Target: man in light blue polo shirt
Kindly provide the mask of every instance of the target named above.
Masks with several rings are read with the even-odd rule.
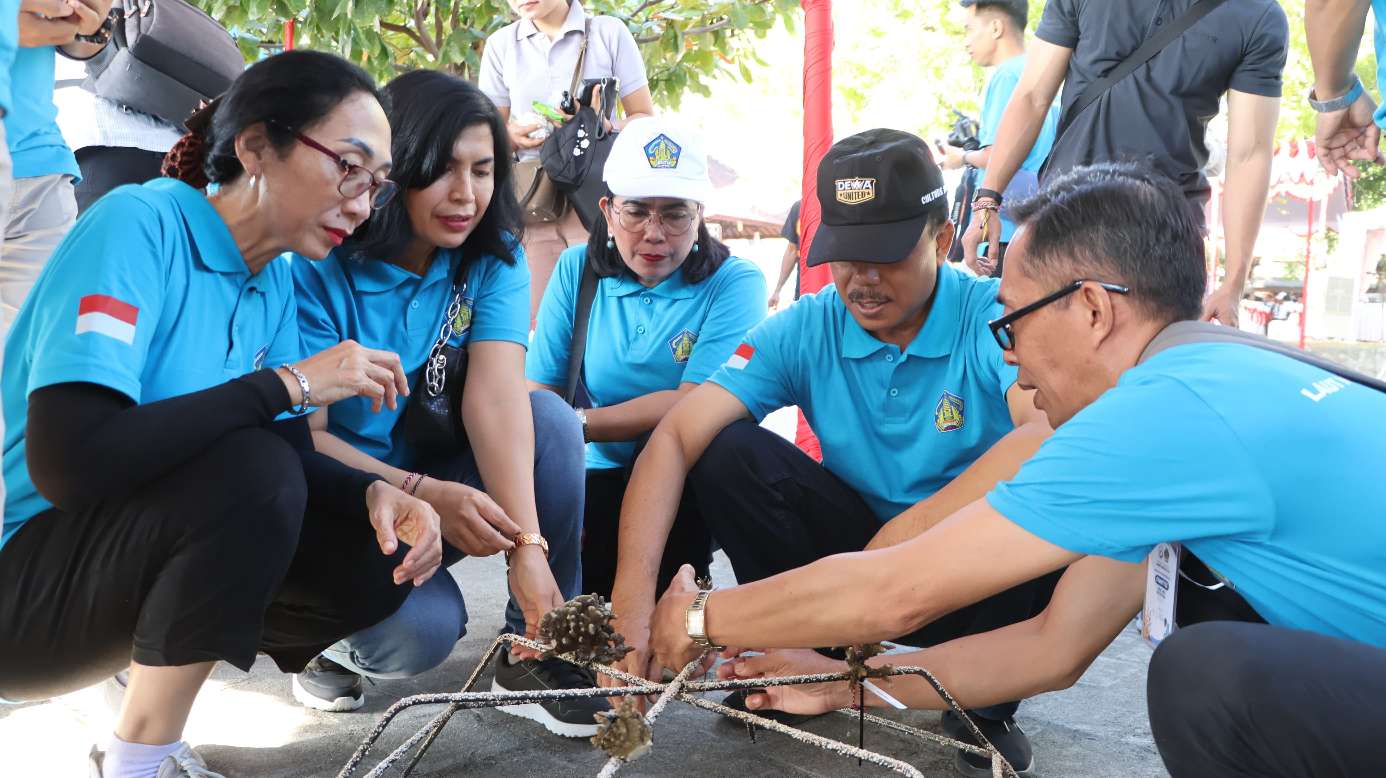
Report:
[[[1198,323],[1206,281],[1202,236],[1177,184],[1138,166],[1109,164],[1071,170],[1017,210],[1021,225],[999,292],[1007,313],[988,325],[1056,431],[1015,475],[911,541],[885,549],[833,557],[755,584],[714,593],[702,603],[705,639],[726,645],[765,648],[856,644],[929,622],[1036,575],[1065,569],[1049,606],[1034,620],[889,660],[931,668],[957,698],[981,704],[1070,686],[1145,605],[1148,627],[1170,614],[1180,628],[1160,642],[1150,665],[1147,697],[1154,740],[1172,777],[1229,776],[1342,778],[1381,773],[1381,724],[1386,718],[1386,524],[1381,518],[1386,499],[1386,390],[1337,366],[1309,363],[1254,336]],[[655,644],[665,662],[699,651],[683,622],[697,591],[688,575],[671,586],[655,617]],[[802,650],[739,660],[727,674],[739,677],[840,671],[844,666]],[[840,705],[848,686],[833,690],[757,694],[751,705],[810,713]],[[908,705],[936,709],[945,704],[921,678],[883,680],[885,692]],[[1186,566],[1159,568],[1182,553]]]
[[[0,248],[0,340],[8,331],[22,303],[46,262],[76,220],[77,208],[73,184],[81,175],[74,155],[65,142],[56,122],[57,110],[53,100],[55,76],[54,52],[79,60],[97,55],[109,40],[111,24],[106,20],[112,0],[22,0],[18,17],[19,47],[8,70],[10,101],[5,105],[4,134],[13,168],[13,190],[9,192],[4,241]]]
[[[942,178],[925,143],[913,134],[875,129],[835,143],[818,168],[818,193],[824,217],[810,249],[809,265],[831,263],[835,286],[805,298],[753,329],[722,368],[670,412],[654,433],[638,462],[623,506],[614,605],[622,633],[636,650],[627,668],[647,674],[645,650],[657,567],[685,476],[713,536],[725,550],[740,581],[754,581],[837,553],[896,544],[927,529],[933,518],[912,506],[946,489],[958,505],[981,496],[998,478],[1012,473],[1047,430],[985,326],[998,312],[995,280],[976,278],[943,263],[952,235]],[[928,644],[1021,621],[1042,610],[1052,586],[1053,579],[1023,584],[904,641]],[[796,405],[803,410],[823,446],[822,465],[755,422],[779,408]],[[1018,701],[984,711],[985,733],[1024,766],[1030,762],[1030,746],[1012,720]],[[1018,426],[1033,419],[1037,424],[996,445]]]
[[[961,5],[967,9],[966,46],[971,59],[979,66],[995,68],[984,90],[978,138],[981,147],[969,152],[950,146],[939,166],[946,170],[966,166],[978,187],[990,157],[991,146],[995,143],[1001,118],[1019,82],[1025,63],[1025,34],[1028,18],[1028,3],[1024,0],[961,0]],[[1052,104],[1034,144],[1004,193],[999,244],[978,260],[991,276],[1000,277],[1004,259],[1004,252],[1015,231],[1014,221],[1009,218],[1009,203],[1016,203],[1033,194],[1038,184],[1038,176],[1055,138],[1059,115],[1057,104]]]

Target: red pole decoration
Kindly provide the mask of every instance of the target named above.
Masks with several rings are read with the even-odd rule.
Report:
[[[803,163],[800,219],[801,229],[799,272],[800,289],[803,294],[813,293],[831,283],[831,275],[827,265],[810,268],[805,265],[816,229],[821,220],[821,211],[817,196],[817,172],[819,164],[833,143],[832,100],[832,59],[834,40],[831,0],[803,0],[805,40],[804,48],[803,107]],[[795,443],[816,460],[822,461],[818,440],[800,412]]]
[[[1308,302],[1308,292],[1310,268],[1312,259],[1315,207],[1316,202],[1312,193],[1307,201],[1308,222],[1306,236],[1304,280],[1301,295],[1301,305],[1299,341],[1299,348],[1304,350],[1306,339],[1306,326]]]
[[[284,51],[290,51],[294,49],[295,29],[295,19],[291,18],[284,22],[283,33]]]

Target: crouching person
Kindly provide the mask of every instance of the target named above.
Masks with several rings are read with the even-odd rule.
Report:
[[[165,179],[118,189],[97,203],[59,247],[20,312],[3,357],[5,512],[0,569],[0,698],[30,701],[67,693],[130,667],[123,706],[110,741],[91,754],[93,776],[212,776],[202,759],[179,739],[194,698],[217,660],[248,671],[260,651],[288,672],[297,671],[327,645],[394,612],[412,588],[429,580],[441,558],[436,512],[377,478],[314,453],[303,419],[274,424],[275,418],[357,396],[390,408],[407,388],[396,356],[343,342],[301,361],[293,290],[284,250],[319,259],[329,254],[334,233],[352,231],[392,189],[379,175],[390,166],[389,127],[373,83],[363,71],[329,54],[294,51],[255,64],[229,89],[201,130],[181,141],[182,176],[220,186],[210,197],[181,181]],[[323,575],[340,564],[356,572],[344,582]]]

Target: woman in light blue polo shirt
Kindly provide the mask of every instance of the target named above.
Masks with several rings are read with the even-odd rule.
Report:
[[[525,370],[532,386],[564,393],[569,381],[569,362],[577,305],[585,271],[596,276],[580,373],[589,409],[579,411],[588,445],[583,554],[583,590],[610,596],[615,572],[618,520],[637,445],[686,391],[705,380],[730,357],[747,331],[765,317],[766,284],[763,273],[750,261],[731,256],[728,248],[711,236],[703,220],[703,207],[712,191],[701,134],[673,117],[649,117],[632,120],[616,139],[604,171],[609,194],[600,203],[606,217],[587,245],[565,251],[545,292]],[[691,501],[684,499],[667,545],[660,573],[660,590],[685,561],[706,572],[712,543]]]
[[[287,671],[297,671],[329,644],[395,612],[413,586],[426,583],[441,560],[437,515],[428,505],[379,480],[314,452],[303,418],[274,423],[279,416],[361,395],[390,407],[407,387],[397,357],[344,342],[303,360],[286,249],[321,259],[391,194],[388,123],[369,75],[333,55],[292,51],[251,66],[215,105],[190,121],[198,129],[178,143],[179,177],[119,188],[98,201],[57,249],[20,312],[5,348],[3,377],[5,516],[0,565],[0,699],[37,700],[81,688],[130,668],[122,710],[109,743],[91,754],[92,776],[212,776],[180,736],[196,692],[217,660],[248,670],[261,650]],[[340,564],[354,570],[346,584],[327,577]],[[197,190],[209,181],[219,188],[208,196]]]
[[[472,84],[436,71],[417,71],[398,77],[385,88],[394,136],[394,179],[403,195],[377,213],[342,247],[323,263],[293,262],[301,332],[308,349],[348,339],[399,353],[414,390],[406,408],[373,414],[362,401],[348,401],[313,416],[317,448],[351,466],[373,472],[431,503],[442,516],[446,563],[506,551],[512,599],[506,615],[506,630],[535,636],[542,614],[579,593],[582,446],[578,421],[560,399],[547,392],[528,393],[523,375],[528,329],[528,271],[517,237],[520,212],[510,185],[511,165],[503,120],[493,104]],[[444,661],[466,629],[463,595],[451,575],[440,575],[412,594],[396,616],[340,642],[295,678],[294,694],[303,704],[322,710],[351,710],[364,703],[360,675],[387,678],[416,676]],[[495,688],[511,691],[595,686],[591,674],[566,663],[503,653],[497,660]],[[503,709],[536,720],[558,735],[589,736],[595,732],[594,714],[609,707],[602,700]],[[437,395],[466,432],[438,445],[418,435],[423,401],[442,377],[445,385]],[[447,347],[459,347],[466,358],[463,374],[446,378],[430,364]]]

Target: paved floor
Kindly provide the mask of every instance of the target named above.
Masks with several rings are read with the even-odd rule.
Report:
[[[198,699],[187,734],[216,769],[231,777],[282,778],[335,775],[389,704],[409,694],[457,690],[500,625],[503,599],[503,566],[499,559],[465,561],[453,569],[468,595],[472,630],[444,665],[419,678],[369,686],[366,708],[351,714],[325,714],[303,709],[291,698],[288,681],[263,657],[248,675],[222,665]],[[1035,743],[1038,775],[1050,778],[1113,776],[1152,778],[1166,775],[1151,742],[1144,711],[1144,678],[1150,650],[1128,629],[1074,688],[1034,699],[1022,709],[1020,721]],[[765,732],[752,744],[743,729],[702,711],[675,705],[656,722],[654,750],[622,771],[621,775],[722,777],[883,775],[890,774]],[[557,739],[530,722],[488,710],[460,712],[414,774],[422,776],[595,776],[605,759],[584,740]],[[92,743],[109,731],[111,719],[102,688],[96,687],[41,704],[0,707],[0,776],[85,776],[85,756]],[[951,776],[950,756],[932,745],[915,743],[894,734],[868,731],[867,745],[918,766],[926,775]],[[437,711],[423,708],[407,713],[382,740],[382,756]],[[829,715],[807,726],[824,736],[854,740],[856,721]],[[935,730],[938,714],[912,711],[902,719]],[[732,580],[724,563],[715,572],[720,583]]]

